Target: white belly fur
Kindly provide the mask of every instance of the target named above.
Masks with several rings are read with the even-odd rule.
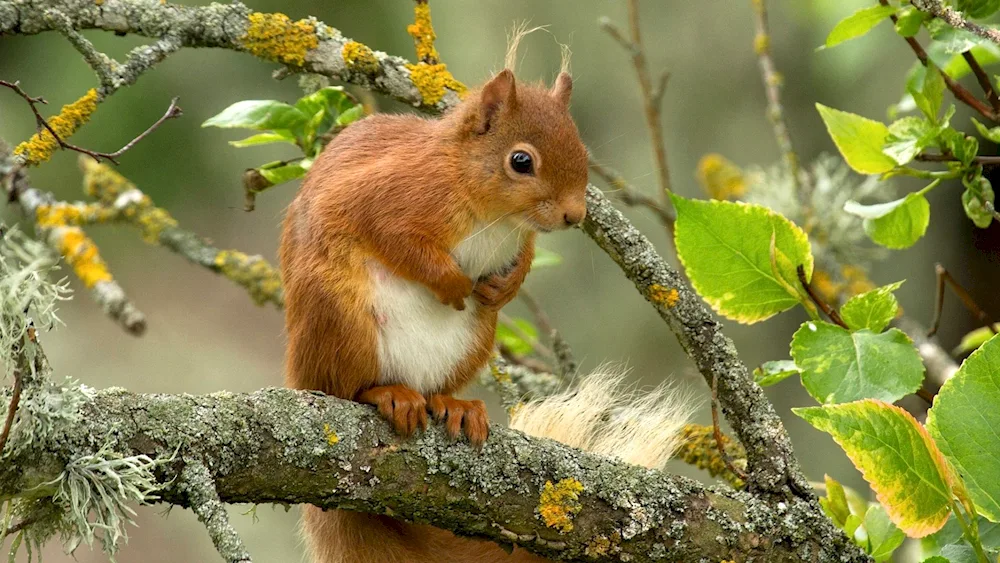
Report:
[[[462,311],[443,305],[426,286],[394,275],[382,263],[372,263],[370,267],[373,286],[374,312],[380,329],[378,352],[381,375],[380,384],[403,384],[423,394],[433,393],[441,389],[458,364],[467,354],[475,340],[475,301],[471,297],[466,300],[466,309]],[[521,239],[513,224],[499,223],[487,227],[479,226],[451,252],[465,273],[473,279],[498,271],[511,263],[519,252]]]

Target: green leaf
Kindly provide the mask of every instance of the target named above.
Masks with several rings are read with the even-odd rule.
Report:
[[[971,118],[975,127],[981,136],[995,143],[1000,143],[1000,126],[991,128],[988,128],[976,119],[975,118]]]
[[[778,361],[769,361],[765,362],[753,372],[755,382],[761,387],[765,387],[773,385],[798,373],[799,369],[792,360],[780,360]]]
[[[521,332],[516,331],[505,323],[498,323],[496,333],[496,341],[501,345],[507,348],[514,354],[520,356],[531,354],[534,351],[531,342],[523,338],[520,333],[524,333],[534,339],[537,339],[537,330],[532,323],[522,318],[513,318],[513,323]]]
[[[559,254],[541,247],[535,247],[535,255],[532,261],[531,268],[536,268],[554,266],[558,265],[562,263],[562,258]]]
[[[312,163],[311,159],[303,159],[294,163],[285,164],[277,163],[273,163],[257,168],[261,175],[273,185],[277,185],[303,177],[305,175]]]
[[[779,214],[759,205],[714,200],[704,201],[683,198],[671,194],[678,216],[675,226],[675,245],[679,256],[695,289],[717,312],[731,319],[748,324],[764,320],[799,303],[802,299],[795,289],[799,284],[796,267],[803,265],[807,280],[812,278],[813,258],[807,236],[799,227]],[[774,241],[773,266],[771,247],[772,236]]]
[[[960,54],[970,50],[975,46],[984,42],[973,33],[953,27],[942,20],[931,20],[927,25],[930,36],[936,42],[936,46],[948,54]]]
[[[928,119],[936,120],[938,114],[943,103],[944,97],[945,84],[943,76],[934,64],[929,62],[919,91],[911,91],[917,105]]]
[[[918,33],[924,21],[928,20],[930,16],[912,6],[907,5],[900,8],[897,14],[897,20],[895,24],[896,32],[903,37],[912,37]]]
[[[868,545],[866,550],[876,562],[889,561],[893,553],[903,542],[906,536],[889,518],[883,507],[877,504],[872,504],[865,514],[863,524],[868,537]]]
[[[908,413],[900,407],[874,400],[865,400],[847,404],[805,408],[794,408],[793,412],[821,431],[829,433],[842,448],[876,493],[878,499],[885,508],[891,521],[910,537],[922,537],[940,529],[948,519],[952,500],[951,475],[940,451],[923,427]]]
[[[986,203],[993,204],[995,199],[995,195],[989,180],[978,173],[975,177],[969,179],[963,178],[963,183],[966,188],[961,198],[966,215],[970,218],[977,227],[985,229],[989,227],[994,219],[993,213],[987,209]]]
[[[201,127],[242,128],[260,130],[293,129],[304,124],[310,118],[298,109],[285,103],[271,100],[248,100],[235,103],[203,123]]]
[[[828,475],[824,476],[827,494],[825,498],[820,498],[819,500],[821,507],[824,511],[838,527],[843,528],[846,523],[848,517],[851,513],[844,488],[840,483],[833,479]]]
[[[969,51],[976,60],[984,67],[992,65],[1000,61],[1000,47],[991,42],[977,45]],[[964,57],[960,54],[955,54],[941,69],[951,77],[957,80],[971,73],[971,69]]]
[[[294,144],[296,139],[285,131],[277,131],[272,133],[262,133],[254,135],[238,141],[230,141],[229,144],[235,147],[241,148],[246,147],[284,142]]]
[[[940,555],[936,555],[922,560],[921,563],[952,563],[948,559]]]
[[[848,40],[863,36],[883,20],[889,17],[896,11],[895,7],[879,5],[862,9],[842,20],[832,29],[825,42],[825,47],[829,48]]]
[[[840,403],[869,398],[887,401],[895,401],[917,390],[923,381],[924,366],[911,340],[897,328],[878,334],[866,329],[850,332],[836,325],[819,321],[806,321],[794,335],[791,344],[791,355],[801,372],[802,384],[814,399],[823,404]]]
[[[982,19],[991,15],[1000,10],[1000,0],[955,0],[955,9],[963,13],[968,17],[974,19]]]
[[[886,138],[883,153],[892,158],[898,165],[905,165],[925,149],[933,145],[940,131],[930,120],[911,116],[897,120],[889,126],[890,135]],[[922,98],[918,98],[918,104]]]
[[[1000,521],[1000,434],[996,433],[1000,424],[1000,338],[993,337],[969,356],[958,370],[942,387],[935,399],[933,407],[929,410],[927,426],[930,433],[966,483],[970,495],[980,514],[994,522]]]
[[[995,323],[992,331],[988,326],[981,327],[973,330],[963,336],[959,344],[952,352],[953,356],[958,356],[966,354],[978,348],[1000,331],[1000,323]]]
[[[854,296],[845,303],[840,311],[841,317],[852,330],[867,329],[877,333],[882,331],[896,316],[898,309],[898,303],[893,293],[902,285],[903,280]]]
[[[847,163],[856,171],[863,174],[880,174],[895,168],[896,162],[882,152],[889,130],[885,124],[854,114],[815,104],[831,137]]]
[[[901,249],[911,246],[924,235],[929,224],[930,212],[930,206],[925,197],[919,192],[909,193],[905,198],[882,205],[893,206],[887,213],[877,217],[865,219],[863,226],[870,239],[878,244],[891,249]],[[844,211],[848,211],[846,204]]]
[[[341,127],[345,127],[356,121],[364,116],[364,107],[360,105],[356,105],[343,112],[336,120],[336,124]]]

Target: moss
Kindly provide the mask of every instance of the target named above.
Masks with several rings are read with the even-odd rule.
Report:
[[[71,104],[63,106],[59,113],[47,120],[50,127],[64,141],[76,132],[83,124],[87,123],[96,109],[98,100],[98,94],[96,89],[89,89],[86,94]],[[48,130],[44,129],[15,148],[14,153],[26,157],[28,165],[36,165],[49,160],[54,152],[59,146],[58,142]]]
[[[431,21],[430,8],[428,2],[417,2],[414,10],[415,14],[414,23],[407,27],[407,33],[414,39],[417,56],[419,60],[433,65],[439,61],[439,55],[434,45],[436,37]]]
[[[432,64],[420,63],[406,65],[411,74],[411,80],[421,95],[423,104],[429,106],[433,106],[442,100],[447,89],[454,91],[461,97],[467,92],[466,86],[453,77],[445,64]]]
[[[342,50],[342,55],[348,68],[354,70],[370,75],[376,73],[379,69],[379,62],[370,48],[363,44],[355,41],[348,41],[344,46]]]
[[[82,230],[76,227],[64,227],[58,233],[58,250],[72,268],[77,276],[88,289],[94,287],[98,282],[111,281],[112,277],[99,253],[95,244],[86,236]]]
[[[572,531],[573,527],[572,518],[583,508],[579,501],[579,495],[585,490],[581,482],[573,478],[566,478],[553,485],[552,481],[546,481],[540,496],[537,510],[547,526],[558,530],[563,533]]]
[[[292,21],[287,15],[280,13],[267,14],[256,12],[248,16],[250,24],[245,35],[241,39],[242,46],[252,54],[259,57],[295,66],[303,66],[306,54],[318,46],[319,41],[314,24],[307,20]]]
[[[696,176],[704,191],[713,199],[724,200],[734,199],[744,194],[747,187],[746,180],[741,169],[723,156],[715,153],[710,153],[702,157],[698,163]]]
[[[247,289],[255,303],[260,304],[270,300],[275,300],[275,296],[283,290],[279,273],[260,256],[250,256],[242,252],[233,250],[222,250],[217,255],[214,262],[217,270],[223,275]]]
[[[655,303],[669,308],[675,306],[679,300],[679,293],[677,289],[673,288],[667,288],[657,284],[653,284],[648,287],[647,292],[651,300]]]

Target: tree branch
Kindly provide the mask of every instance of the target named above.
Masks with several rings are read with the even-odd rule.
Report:
[[[206,466],[200,460],[186,463],[180,474],[178,489],[187,495],[189,505],[208,531],[217,550],[227,563],[251,563],[251,558],[241,539],[231,525],[224,506],[219,497],[212,475]]]
[[[114,452],[177,460],[161,465],[161,501],[194,508],[199,517],[217,518],[217,507],[197,508],[205,498],[194,494],[184,480],[194,475],[210,476],[223,503],[308,503],[327,508],[344,508],[394,516],[509,545],[514,543],[541,555],[565,561],[630,561],[755,559],[769,561],[867,561],[862,552],[807,501],[795,499],[772,505],[738,491],[707,488],[693,481],[621,463],[495,426],[482,451],[451,441],[437,426],[412,440],[401,441],[370,407],[313,393],[271,388],[250,394],[221,393],[203,396],[134,394],[119,389],[99,392],[82,407],[79,419],[60,418],[49,447],[30,447],[0,466],[0,498],[11,498],[32,489],[31,496],[48,494],[68,461],[93,452],[109,439]],[[536,515],[544,484],[572,478],[584,487],[578,498],[581,508],[565,532],[548,527]]]
[[[964,19],[960,13],[949,7],[939,0],[914,0],[910,3],[918,9],[941,19],[953,27],[967,31],[1000,45],[1000,30],[982,26],[973,22]]]

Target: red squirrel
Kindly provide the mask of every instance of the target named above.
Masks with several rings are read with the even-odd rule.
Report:
[[[288,338],[286,361],[286,384],[372,405],[405,437],[426,426],[428,416],[443,422],[449,435],[480,445],[488,438],[488,417],[483,402],[454,398],[486,364],[492,352],[498,311],[515,296],[533,262],[535,234],[568,228],[584,220],[589,157],[568,109],[572,87],[571,75],[562,71],[551,88],[516,81],[513,71],[505,69],[438,120],[408,115],[373,115],[346,128],[325,149],[312,166],[285,217],[280,249]],[[434,528],[404,524],[387,517],[340,511],[323,512],[309,506],[304,521],[317,562],[541,561],[520,550],[510,557],[495,545],[460,539]],[[443,548],[445,541],[460,542],[465,548]]]

